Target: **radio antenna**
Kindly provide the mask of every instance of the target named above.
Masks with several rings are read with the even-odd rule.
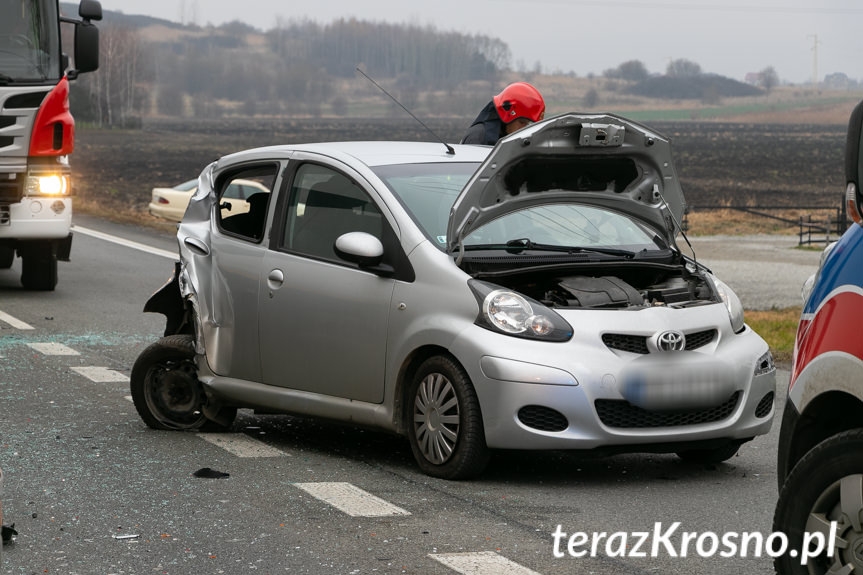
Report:
[[[356,70],[383,92],[429,132],[447,148],[447,154],[455,155],[455,150],[418,118],[385,89],[358,67],[357,66]]]

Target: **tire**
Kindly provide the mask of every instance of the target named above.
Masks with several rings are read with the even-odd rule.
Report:
[[[49,243],[29,249],[22,254],[22,269],[21,282],[24,288],[31,290],[46,291],[51,291],[55,289],[57,282],[57,259]]]
[[[788,552],[774,560],[774,566],[778,575],[825,575],[829,573],[863,573],[863,527],[861,523],[863,508],[863,429],[856,429],[835,435],[818,444],[802,458],[792,470],[781,489],[774,516],[773,531],[785,533],[789,540]],[[846,548],[836,548],[833,558],[828,558],[826,552],[802,565],[798,554],[802,547],[804,532],[815,532],[817,524],[825,525],[823,531],[829,531],[829,524],[823,521],[837,521],[837,542],[843,540],[848,543]]]
[[[481,474],[490,460],[490,453],[485,441],[483,422],[478,398],[466,372],[453,359],[443,356],[436,356],[423,361],[411,382],[408,398],[408,437],[414,457],[422,471],[431,476],[447,479],[467,479]]]
[[[138,357],[133,367],[130,380],[131,391],[134,404],[142,420],[151,428],[162,430],[198,430],[219,431],[229,427],[236,415],[236,408],[222,407],[219,412],[219,419],[224,425],[218,424],[204,416],[203,407],[207,399],[202,386],[198,380],[195,359],[194,336],[184,334],[165,337],[147,347]]]
[[[0,246],[0,269],[9,269],[13,265],[15,254],[15,249],[12,247]]]
[[[707,449],[695,449],[676,452],[676,455],[685,461],[695,463],[721,463],[735,456],[743,442],[737,441],[731,441],[719,447]]]

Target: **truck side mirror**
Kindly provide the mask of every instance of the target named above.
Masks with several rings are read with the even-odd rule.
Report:
[[[859,225],[863,226],[863,195],[861,195],[861,181],[863,181],[863,146],[861,140],[863,136],[863,100],[854,109],[850,117],[846,141],[845,158],[845,172],[847,185],[845,199],[847,212],[851,219]]]
[[[76,23],[75,30],[74,46],[75,54],[75,72],[80,73],[92,72],[98,69],[99,65],[99,30],[93,25],[87,22]]]

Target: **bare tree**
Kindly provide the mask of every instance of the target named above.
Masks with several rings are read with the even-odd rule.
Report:
[[[768,93],[779,84],[779,78],[777,72],[772,66],[768,66],[759,73],[759,83]]]
[[[701,65],[686,59],[679,59],[670,61],[666,70],[666,75],[672,77],[695,77],[702,74]]]

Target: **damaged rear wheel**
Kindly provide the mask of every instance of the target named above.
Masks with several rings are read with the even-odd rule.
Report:
[[[140,354],[133,367],[131,375],[131,391],[134,404],[142,420],[151,428],[165,430],[195,430],[207,428],[214,431],[230,426],[236,414],[236,408],[221,407],[217,415],[218,423],[209,419],[203,412],[207,399],[202,386],[198,379],[194,359],[195,353],[193,336],[184,334],[165,337],[148,347]]]

